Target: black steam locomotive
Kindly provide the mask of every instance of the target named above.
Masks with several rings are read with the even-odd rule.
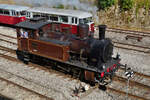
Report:
[[[79,25],[78,28],[78,34],[76,35],[70,34],[70,33],[69,29],[63,29],[59,26],[62,24],[56,23],[50,23],[42,21],[28,20],[27,20],[16,25],[17,29],[18,47],[17,54],[19,59],[23,60],[25,62],[33,61],[34,60],[43,61],[43,60],[47,62],[48,63],[53,63],[53,68],[59,68],[64,70],[67,72],[77,76],[87,81],[93,82],[104,83],[112,78],[112,77],[117,69],[119,68],[120,64],[119,65],[120,59],[118,55],[114,58],[112,57],[113,51],[113,45],[110,39],[105,38],[105,30],[106,26],[104,25],[100,25],[99,28],[99,39],[95,39],[89,32],[88,29],[88,25]]]

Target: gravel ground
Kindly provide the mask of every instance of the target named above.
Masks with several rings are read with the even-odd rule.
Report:
[[[21,83],[24,85],[29,88],[35,89],[37,91],[44,93],[48,96],[54,98],[56,99],[54,100],[81,100],[80,98],[71,96],[72,92],[72,89],[74,89],[74,87],[79,85],[80,84],[76,81],[78,80],[68,81],[70,80],[66,78],[64,79],[63,77],[53,73],[44,72],[43,70],[35,69],[32,68],[27,66],[28,65],[21,64],[14,62],[12,62],[2,58],[0,58],[0,68],[1,68],[16,75],[23,77],[33,82],[34,84],[29,84]],[[149,62],[150,56],[147,54],[141,53],[133,51],[129,51],[121,49],[115,48],[114,50],[114,54],[115,56],[118,52],[120,55],[122,60],[121,61],[122,64],[129,64],[127,65],[133,69],[133,70],[144,73],[145,74],[150,75],[150,69],[149,64],[150,66],[150,60]],[[112,100],[113,97],[113,100],[121,100],[118,95],[115,95],[109,94],[100,90],[96,89],[91,94],[81,99],[84,100]],[[7,28],[0,27],[0,31],[7,35],[16,36],[14,28],[13,30],[11,29],[7,30]],[[23,80],[12,78],[15,82],[24,82]],[[40,88],[40,86],[45,87],[44,89]],[[14,49],[17,47],[13,47]],[[5,46],[8,47],[8,45]],[[1,46],[1,41],[0,44]],[[34,83],[39,83],[37,84]],[[2,44],[4,44],[3,42]],[[123,100],[123,98],[121,99]],[[36,86],[37,85],[39,86]]]
[[[40,95],[33,94],[32,92],[26,91],[17,86],[15,86],[12,84],[10,84],[4,81],[0,81],[0,90],[1,92],[0,93],[12,99],[17,100],[33,100],[34,97],[34,100],[42,100],[40,99],[45,100],[47,100],[38,96]],[[8,79],[12,78],[12,76],[8,74],[7,74],[4,72],[0,70],[0,76],[8,80]]]

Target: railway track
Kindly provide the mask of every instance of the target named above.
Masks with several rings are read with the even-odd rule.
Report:
[[[109,32],[113,32],[121,34],[131,35],[138,36],[136,35],[143,37],[150,37],[150,32],[144,32],[140,31],[128,30],[123,29],[111,28],[107,28],[108,33]]]
[[[11,36],[2,34],[1,32],[0,35],[1,36],[2,36],[13,39],[18,39],[15,37]]]
[[[136,45],[131,45],[123,43],[114,42],[115,46],[121,48],[125,49],[138,51],[140,52],[149,53],[150,48],[138,46]],[[56,71],[48,69],[42,66],[30,63],[29,66],[32,67],[37,68],[37,67],[41,70],[47,71],[50,72],[54,72],[61,76],[65,77],[63,78],[68,78],[68,75],[66,75]],[[136,85],[139,88],[143,88],[147,90],[149,90],[150,87],[141,83],[139,83],[135,81],[129,81],[131,82],[130,85],[132,86]],[[126,95],[126,91],[122,91],[118,89],[114,88],[108,86],[107,89],[108,91],[112,91],[118,93],[120,93],[122,95]],[[80,96],[82,98],[86,97],[88,95],[94,91],[96,88],[97,90],[97,84],[96,86],[91,88],[85,93]],[[132,98],[136,98],[140,100],[148,100],[148,99],[141,96],[138,96],[131,93],[128,93],[128,96]],[[0,54],[0,56],[12,61],[15,61],[20,62],[19,60],[13,57],[8,56],[6,55]],[[0,45],[0,50],[3,50],[7,52],[11,52],[11,53],[15,54],[15,50],[13,50],[9,48],[1,46]],[[125,84],[126,80],[125,78],[118,76],[116,76],[114,80],[115,81],[121,81],[119,82]],[[142,77],[149,78],[150,76],[146,75],[136,72],[133,72],[137,75],[138,75]],[[74,80],[74,78],[71,78],[71,77],[69,74],[70,80]],[[12,37],[8,37],[10,38],[17,39],[13,37]],[[10,43],[12,42],[9,41],[4,41]],[[17,45],[17,44],[12,43],[12,44]],[[139,49],[139,48],[143,48],[144,49]],[[126,45],[127,47],[124,46]],[[5,36],[4,34],[3,36]],[[130,49],[129,47],[130,45]],[[119,44],[121,45],[118,45]]]
[[[9,80],[2,77],[0,77],[0,81],[2,82],[2,81],[7,83],[7,85],[12,85],[17,87],[25,91],[30,92],[33,94],[37,95],[41,98],[48,100],[53,100],[53,99],[41,94],[37,92],[22,86],[14,82]]]
[[[136,81],[135,81],[132,79],[131,80],[130,78],[129,85],[128,89],[129,87],[128,94],[129,96],[130,94],[130,97],[139,99],[142,100],[140,99],[145,100],[149,100],[150,98],[149,93],[150,95],[149,91],[150,93],[150,86],[146,85],[142,84],[144,83],[140,83]],[[114,81],[119,82],[118,86],[119,85],[120,86],[120,90],[125,93],[124,96],[126,93],[126,88],[124,87],[127,87],[127,82],[128,80],[127,79],[120,76],[118,76],[116,75],[113,80]],[[114,86],[117,88],[119,87]]]
[[[52,72],[56,73],[60,76],[64,76],[62,77],[64,78],[71,78],[72,81],[72,79],[71,76],[68,77],[68,75],[64,74],[63,73],[52,70],[39,65],[31,63],[29,63],[29,67],[38,68],[41,70],[43,70],[47,72]],[[150,90],[149,86],[145,85],[144,84],[133,81],[129,81],[131,82],[130,85],[132,86],[136,85],[137,87],[147,89],[145,90]],[[80,96],[81,99],[84,98],[90,94],[96,89],[98,88],[97,84],[96,86],[90,88],[88,91],[81,95]],[[113,88],[108,86],[108,88],[107,86],[108,91],[115,91],[113,92],[118,93],[122,95],[126,95],[126,91],[122,91],[119,89]],[[16,61],[21,63],[23,62],[21,62],[16,58],[1,54],[0,55],[0,56],[12,61]],[[132,98],[136,98],[140,100],[149,100],[145,98],[140,96],[135,95],[131,93],[129,93],[128,96]],[[116,76],[114,80],[115,81],[120,81],[120,83],[126,84],[126,79],[122,77],[118,76]],[[136,74],[141,75],[146,77],[150,77],[150,76],[144,75],[143,73],[143,75],[139,73],[136,72]],[[7,50],[5,47],[5,49],[8,51],[10,51],[10,49]]]
[[[150,53],[150,48],[149,47],[141,46],[137,45],[129,44],[118,42],[113,41],[115,47],[123,49],[132,50],[145,53]]]

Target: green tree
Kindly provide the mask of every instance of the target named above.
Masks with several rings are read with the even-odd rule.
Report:
[[[98,3],[97,4],[98,8],[103,10],[109,7],[110,7],[115,4],[115,0],[98,0]]]
[[[56,8],[60,9],[64,9],[64,5],[63,4],[59,4]]]
[[[120,0],[120,5],[121,11],[125,11],[129,10],[133,8],[133,4],[134,4],[133,0]]]

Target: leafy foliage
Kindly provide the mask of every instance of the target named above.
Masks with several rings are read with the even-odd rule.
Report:
[[[133,0],[120,0],[120,5],[121,11],[126,11],[132,9],[134,5],[132,4],[134,4]]]
[[[63,4],[59,4],[56,8],[60,9],[64,9],[64,5]]]
[[[109,7],[110,7],[115,4],[115,0],[98,0],[97,4],[98,8],[103,10]]]

